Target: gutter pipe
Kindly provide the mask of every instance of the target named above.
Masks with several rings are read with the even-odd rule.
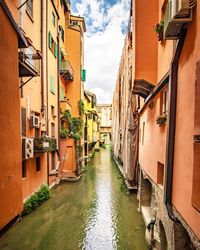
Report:
[[[170,219],[174,221],[174,222],[178,222],[178,220],[175,216],[172,209],[172,194],[173,178],[174,156],[175,133],[176,127],[176,116],[177,100],[177,96],[178,74],[178,66],[179,60],[183,46],[184,46],[185,38],[187,33],[187,29],[183,29],[181,33],[180,38],[177,45],[173,59],[170,71],[169,88],[169,92],[168,113],[167,134],[166,157],[166,165],[165,174],[166,178],[164,192],[164,202],[166,206]]]

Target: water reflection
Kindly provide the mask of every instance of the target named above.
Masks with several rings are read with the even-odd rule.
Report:
[[[52,198],[46,202],[36,210],[28,216],[24,217],[22,221],[13,226],[0,240],[0,249],[15,250],[31,249],[38,250],[75,250],[79,249],[96,250],[111,250],[115,249],[122,250],[143,250],[147,249],[144,237],[144,223],[141,214],[137,212],[137,202],[136,195],[128,195],[124,187],[120,176],[115,166],[111,160],[110,149],[102,149],[88,165],[81,181],[77,183],[62,183],[57,188],[52,191]]]
[[[117,234],[116,217],[116,213],[114,201],[112,199],[113,196],[112,177],[111,169],[108,166],[108,160],[106,156],[101,154],[98,164],[102,166],[97,170],[96,185],[96,197],[93,210],[91,215],[87,221],[85,231],[86,231],[86,235],[84,240],[83,249],[92,249],[96,250],[97,249],[101,250],[106,249],[112,250],[113,249],[117,249]]]

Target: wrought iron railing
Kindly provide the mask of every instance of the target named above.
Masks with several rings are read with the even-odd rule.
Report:
[[[63,77],[67,80],[73,80],[74,78],[74,71],[72,66],[69,61],[65,60],[66,61],[62,61],[60,65],[60,74],[64,76]]]

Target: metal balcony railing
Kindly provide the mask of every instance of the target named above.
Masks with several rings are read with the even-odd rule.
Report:
[[[65,60],[67,61],[62,61],[60,65],[60,75],[62,75],[63,76],[65,80],[74,80],[74,71],[69,61]]]
[[[33,53],[30,53],[30,50],[27,51],[25,50],[18,52],[19,62],[19,76],[22,77],[29,77],[39,76],[40,72],[40,62],[41,56],[37,50],[33,51]]]

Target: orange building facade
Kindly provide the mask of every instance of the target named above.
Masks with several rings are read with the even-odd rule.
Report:
[[[0,100],[2,109],[1,114],[1,147],[0,158],[2,170],[0,177],[1,188],[0,193],[1,198],[0,213],[0,229],[4,228],[7,224],[21,214],[24,202],[44,184],[51,188],[62,179],[61,171],[62,159],[64,155],[60,137],[62,112],[70,110],[74,116],[79,116],[78,107],[78,102],[83,94],[83,85],[84,79],[81,79],[81,69],[84,69],[83,58],[84,51],[83,36],[85,29],[84,18],[71,16],[70,0],[44,1],[7,1],[0,1],[0,12],[1,28],[0,49],[3,54],[0,61],[2,69],[0,75],[0,86],[3,91]],[[69,154],[65,163],[66,168],[73,165],[76,171],[76,153],[74,143],[70,139],[68,144],[74,148]],[[77,22],[72,23],[72,19]]]
[[[133,71],[132,76],[133,114],[138,116],[138,134],[133,145],[137,145],[138,153],[132,161],[137,161],[137,175],[139,207],[142,213],[147,227],[146,232],[146,240],[150,246],[160,249],[200,249],[200,214],[198,193],[200,182],[199,170],[200,166],[199,159],[199,103],[197,95],[199,87],[199,57],[198,50],[200,38],[198,33],[200,5],[198,1],[149,1],[140,1],[134,0],[132,4],[132,44],[133,54],[132,67]],[[113,99],[113,105],[119,105],[118,95],[120,87],[118,79]],[[118,127],[119,114],[117,110],[113,113],[113,127]],[[117,146],[114,142],[114,155],[118,151]],[[137,121],[133,121],[133,127],[137,125]],[[128,86],[128,80],[123,84]],[[118,73],[123,75],[121,69]]]

